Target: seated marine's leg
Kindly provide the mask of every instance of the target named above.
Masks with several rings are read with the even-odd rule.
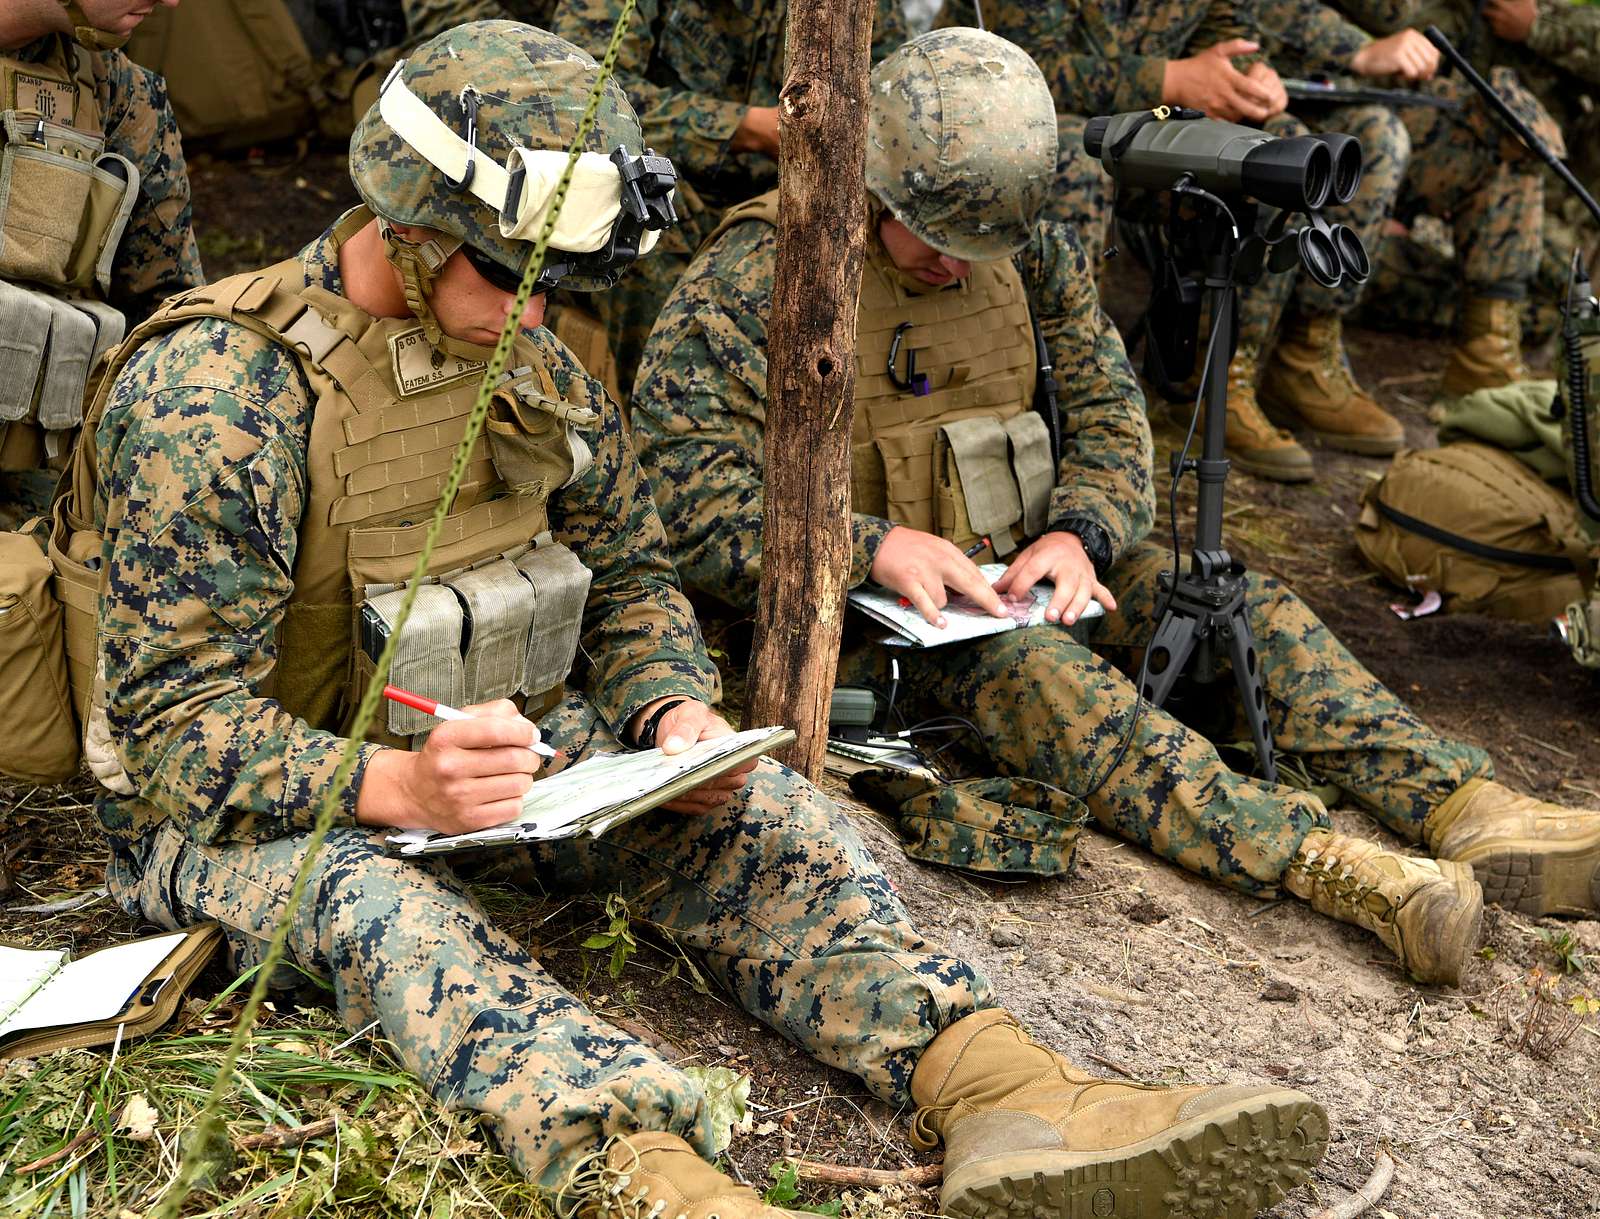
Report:
[[[641,1127],[675,1132],[703,1147],[708,1144],[702,1096],[697,1086],[646,1046],[589,1013],[485,915],[447,868],[433,863],[403,860],[385,852],[382,830],[336,829],[329,836],[295,914],[288,942],[289,960],[332,983],[340,1019],[353,1030],[376,1021],[405,1064],[446,1106],[479,1111],[491,1117],[503,1147],[526,1175],[546,1185],[558,1185],[573,1163],[609,1134]],[[299,834],[259,844],[197,846],[169,824],[113,858],[107,882],[120,904],[162,926],[174,927],[212,918],[222,923],[236,968],[259,962],[304,854],[307,835]]]
[[[531,881],[560,876],[562,885],[623,892],[639,915],[670,930],[681,943],[703,955],[712,972],[747,1010],[821,1060],[860,1076],[877,1095],[898,1104],[908,1100],[911,1072],[923,1047],[945,1026],[993,1002],[988,982],[973,967],[929,945],[913,927],[904,905],[839,808],[796,773],[766,759],[738,798],[703,816],[656,811],[598,838],[541,845],[524,853],[515,868]],[[573,698],[541,724],[549,742],[565,751],[617,747],[587,704]]]
[[[1543,180],[1528,159],[1507,151],[1496,130],[1486,138],[1480,126],[1443,111],[1421,106],[1407,108],[1404,118],[1412,136],[1413,154],[1400,211],[1424,210],[1450,218],[1464,294],[1458,316],[1457,341],[1439,387],[1440,396],[1448,398],[1525,379],[1530,375],[1523,361],[1519,312],[1539,267],[1543,211]]]
[[[1336,288],[1324,287],[1302,268],[1293,278],[1293,294],[1258,384],[1259,401],[1274,419],[1300,421],[1328,446],[1367,455],[1387,455],[1398,451],[1404,441],[1404,429],[1354,379],[1342,337],[1342,324],[1361,296],[1362,286],[1346,276]],[[1383,222],[1391,213],[1411,152],[1406,128],[1392,108],[1373,106],[1345,106],[1318,117],[1316,130],[1354,135],[1361,143],[1365,171],[1356,195],[1348,204],[1332,204],[1323,211],[1327,221],[1351,228],[1370,255],[1377,250]]]
[[[1423,821],[1431,810],[1470,779],[1491,775],[1492,767],[1482,749],[1435,734],[1351,654],[1306,605],[1278,579],[1251,574],[1248,610],[1268,705],[1268,715],[1276,749],[1302,758],[1319,774],[1365,804],[1392,831],[1411,842],[1421,842]],[[1171,565],[1171,553],[1148,544],[1121,560],[1113,574],[1120,612],[1107,621],[1115,624],[1096,644],[1142,647],[1153,621],[1157,598],[1156,573]],[[1226,672],[1215,688],[1238,716],[1234,682]]]

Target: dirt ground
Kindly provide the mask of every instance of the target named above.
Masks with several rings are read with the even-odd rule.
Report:
[[[1076,876],[1060,883],[995,884],[912,864],[899,851],[892,828],[862,809],[856,820],[929,937],[945,942],[986,970],[1006,1002],[1038,1035],[1094,1071],[1155,1081],[1272,1079],[1312,1092],[1329,1110],[1336,1134],[1314,1182],[1270,1213],[1307,1216],[1359,1186],[1384,1148],[1400,1165],[1382,1208],[1400,1219],[1600,1216],[1600,1019],[1582,1000],[1600,989],[1600,922],[1533,921],[1491,908],[1485,920],[1485,947],[1458,991],[1417,988],[1369,936],[1318,917],[1293,900],[1267,905],[1240,898],[1098,834],[1087,834]],[[1361,564],[1349,536],[1360,492],[1382,462],[1319,451],[1319,481],[1291,488],[1237,476],[1229,482],[1228,544],[1256,570],[1285,577],[1361,657],[1435,726],[1488,748],[1505,780],[1556,802],[1600,807],[1595,725],[1600,724],[1600,682],[1536,629],[1464,616],[1401,621],[1386,606],[1403,595],[1380,585]],[[852,1078],[819,1067],[740,1012],[652,971],[670,958],[649,950],[615,983],[574,947],[596,912],[587,905],[522,923],[555,973],[600,1008],[646,1028],[671,1054],[751,1072],[757,1124],[729,1152],[736,1170],[760,1186],[783,1155],[891,1169],[924,1159],[909,1148],[906,1119],[869,1098]],[[196,159],[196,222],[213,276],[286,255],[351,197],[336,156],[273,154],[241,165]],[[0,786],[0,936],[90,945],[134,930],[105,903],[45,922],[6,909],[100,884],[86,812],[45,824],[34,808],[61,805],[62,794]],[[1358,377],[1404,420],[1415,445],[1432,443],[1422,403],[1445,355],[1443,343],[1354,332],[1350,343]],[[909,1191],[895,1209],[936,1210],[933,1195]],[[1344,828],[1377,832],[1362,813],[1335,814]],[[1139,302],[1121,294],[1112,302],[1120,318]],[[1177,431],[1163,422],[1163,463]]]

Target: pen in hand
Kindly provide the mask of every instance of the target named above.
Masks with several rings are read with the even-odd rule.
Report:
[[[969,560],[975,558],[986,546],[990,545],[990,537],[986,535],[977,540],[973,545],[963,552],[963,556]],[[900,608],[911,608],[912,603],[908,597],[900,596],[898,603]]]
[[[385,698],[443,720],[469,720],[475,718],[469,713],[387,683],[382,691]],[[544,742],[537,740],[528,747],[538,755],[547,758],[555,758],[556,751]]]

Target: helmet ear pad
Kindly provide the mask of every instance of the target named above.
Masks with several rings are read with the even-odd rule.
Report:
[[[974,263],[1010,257],[1027,245],[1054,180],[1058,150],[1057,119],[1049,88],[1037,66],[1021,48],[984,30],[952,28],[931,31],[905,44],[873,69],[870,90],[866,164],[867,189],[914,235],[943,254]]]

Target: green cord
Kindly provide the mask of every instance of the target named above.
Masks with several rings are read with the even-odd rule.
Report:
[[[499,337],[485,373],[393,627],[376,662],[376,671],[359,704],[340,762],[317,813],[304,858],[276,924],[237,1025],[205,1103],[195,1120],[175,1181],[153,1212],[153,1219],[176,1219],[193,1188],[209,1148],[218,1135],[218,1114],[232,1084],[236,1065],[268,989],[268,981],[283,958],[289,928],[354,770],[361,743],[375,715],[394,652],[486,418],[491,398],[507,365],[534,283],[544,264],[547,248],[565,201],[579,155],[594,124],[603,92],[610,77],[637,0],[625,0],[579,127],[568,150],[568,160],[531,253],[511,311]]]

